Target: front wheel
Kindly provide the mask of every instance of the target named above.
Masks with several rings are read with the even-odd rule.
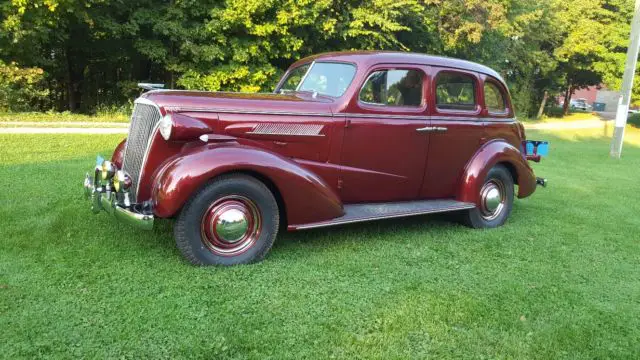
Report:
[[[479,192],[478,201],[476,208],[468,210],[463,216],[463,221],[465,225],[475,228],[494,228],[503,225],[507,219],[512,209],[514,198],[514,182],[510,173],[503,165],[495,165],[489,172]]]
[[[277,235],[279,224],[279,213],[277,203],[271,191],[261,182],[253,177],[242,174],[231,174],[221,176],[211,181],[196,193],[186,204],[178,217],[174,230],[177,246],[187,260],[196,265],[222,265],[226,266],[260,261],[270,249]]]

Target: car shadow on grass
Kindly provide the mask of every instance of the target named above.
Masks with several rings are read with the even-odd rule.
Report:
[[[407,236],[414,236],[418,234],[434,233],[451,230],[465,231],[467,228],[459,224],[456,218],[459,214],[455,213],[442,214],[420,215],[401,218],[385,219],[326,227],[299,231],[281,231],[273,247],[281,250],[297,246],[302,240],[305,244],[324,243],[334,243],[338,244],[343,240],[356,238],[363,241],[387,237],[401,233]]]
[[[312,229],[301,231],[288,231],[281,229],[272,249],[266,258],[268,262],[270,258],[286,262],[295,262],[317,257],[333,249],[337,251],[344,247],[362,243],[374,249],[391,241],[400,242],[406,242],[418,238],[422,241],[441,243],[454,241],[469,242],[476,242],[486,238],[499,229],[491,229],[487,231],[469,228],[458,223],[459,212],[450,213],[422,215],[341,225],[332,227]],[[131,237],[128,246],[150,250],[157,256],[165,257],[169,255],[177,261],[187,264],[176,247],[173,233],[174,219],[157,219],[151,232],[133,229],[126,231],[127,237]],[[517,226],[519,221],[512,219],[504,227]],[[108,217],[115,227],[124,225],[116,223],[115,219]],[[520,212],[519,206],[514,203],[514,212]]]

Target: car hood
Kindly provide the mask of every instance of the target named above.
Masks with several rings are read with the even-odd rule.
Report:
[[[191,111],[206,112],[281,112],[306,114],[311,113],[332,113],[333,99],[321,96],[313,97],[304,93],[294,94],[254,93],[214,92],[162,90],[149,92],[140,96],[155,103],[166,112],[187,112]]]

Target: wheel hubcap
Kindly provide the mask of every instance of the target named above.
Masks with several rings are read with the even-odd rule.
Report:
[[[224,197],[214,202],[205,212],[201,222],[201,230],[203,243],[209,250],[218,255],[229,256],[237,255],[249,249],[256,241],[259,236],[262,224],[260,214],[257,207],[254,202],[245,197],[233,195]]]
[[[505,190],[504,185],[500,180],[493,179],[484,184],[480,193],[480,210],[483,217],[487,220],[492,220],[498,217],[504,208],[505,206]]]
[[[241,240],[244,235],[247,231],[249,226],[249,220],[246,214],[238,209],[232,208],[233,209],[223,210],[217,218],[215,225],[215,231],[217,235],[221,240],[229,243],[233,243]]]

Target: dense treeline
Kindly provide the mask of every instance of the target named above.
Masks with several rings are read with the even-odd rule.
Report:
[[[545,94],[570,93],[580,87],[602,83],[617,89],[623,69],[633,7],[632,0],[244,0],[83,0],[0,0],[0,110],[52,109],[91,112],[99,108],[125,105],[140,92],[135,86],[140,81],[162,82],[173,88],[248,91],[269,91],[282,73],[294,60],[318,52],[355,49],[390,49],[453,56],[483,63],[501,72],[509,84],[520,114],[536,114]]]

